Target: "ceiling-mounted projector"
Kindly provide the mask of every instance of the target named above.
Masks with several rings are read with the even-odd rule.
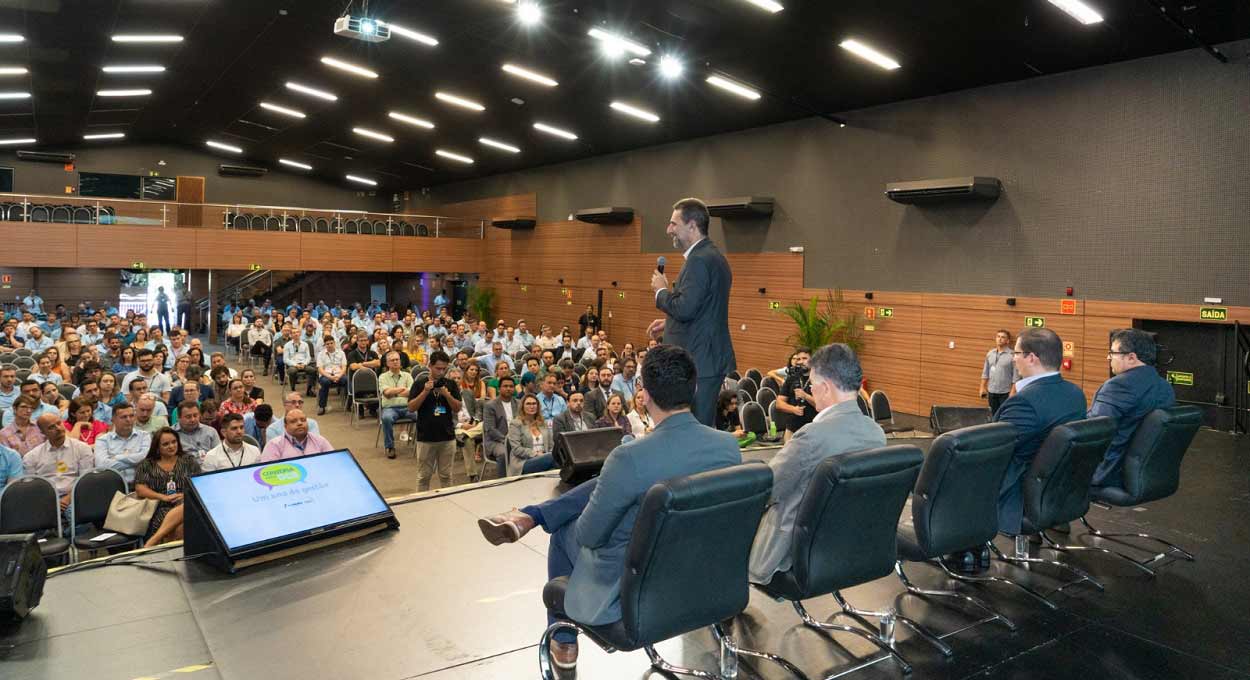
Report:
[[[390,40],[390,29],[381,22],[376,20],[363,17],[355,17],[344,15],[335,20],[334,27],[334,33],[340,36],[375,43]]]

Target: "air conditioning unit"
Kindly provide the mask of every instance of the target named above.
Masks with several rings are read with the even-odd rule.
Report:
[[[941,179],[887,183],[885,194],[889,199],[900,203],[909,204],[971,199],[978,200],[994,200],[1001,194],[1001,183],[998,178],[969,176]]]
[[[218,168],[218,172],[220,176],[246,177],[261,177],[267,175],[268,169],[259,167],[247,166],[231,164],[220,164]]]
[[[534,229],[536,225],[536,217],[522,216],[514,216],[512,217],[501,217],[492,219],[491,225],[497,228],[517,230],[525,230]]]
[[[630,207],[603,207],[580,210],[575,214],[577,220],[594,224],[606,224],[619,225],[632,223],[634,219],[634,209]]]
[[[755,196],[714,199],[705,201],[711,216],[725,218],[756,218],[772,215],[775,201],[773,197]]]
[[[34,162],[43,162],[64,164],[73,163],[76,159],[76,155],[71,153],[57,153],[19,150],[15,153],[19,159]]]

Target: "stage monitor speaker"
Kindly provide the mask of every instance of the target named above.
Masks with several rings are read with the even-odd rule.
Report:
[[[935,435],[967,427],[989,423],[993,414],[988,407],[973,407],[941,406],[935,405],[931,407],[930,420],[930,427]]]
[[[573,431],[565,432],[557,436],[553,457],[560,470],[561,481],[570,484],[579,484],[598,475],[608,455],[621,443],[623,432],[619,427],[588,429],[580,432]]]
[[[18,622],[25,618],[40,602],[46,580],[47,568],[38,545],[35,534],[0,535],[0,622]]]

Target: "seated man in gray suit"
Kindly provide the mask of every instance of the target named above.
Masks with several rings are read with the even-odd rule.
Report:
[[[552,427],[553,439],[558,442],[559,435],[564,432],[593,429],[595,421],[592,417],[590,412],[585,408],[585,395],[579,392],[574,392],[567,400],[567,409],[552,420]]]
[[[1092,479],[1092,486],[1122,487],[1122,459],[1128,443],[1143,419],[1153,410],[1170,408],[1176,405],[1174,389],[1156,370],[1157,346],[1149,334],[1137,329],[1122,329],[1113,332],[1108,357],[1113,376],[1099,388],[1087,413],[1087,417],[1110,416],[1116,419],[1116,433]]]
[[[500,479],[506,476],[506,452],[509,423],[519,411],[519,406],[514,398],[516,383],[512,376],[500,377],[498,397],[485,403],[483,407],[482,419],[483,427],[483,451],[487,458],[496,462]]]
[[[548,561],[549,578],[570,576],[565,605],[566,612],[573,620],[590,625],[604,625],[621,619],[620,587],[626,552],[644,493],[656,482],[742,463],[735,437],[700,424],[690,412],[696,384],[695,364],[688,351],[676,346],[662,344],[651,350],[643,367],[641,396],[656,426],[649,436],[620,445],[609,454],[598,478],[585,482],[560,497],[478,521],[485,538],[494,545],[513,542],[538,525],[551,534]],[[575,668],[577,653],[576,634],[560,632],[551,648],[556,665],[565,669]]]
[[[754,540],[749,563],[749,578],[753,583],[768,584],[776,573],[790,570],[794,526],[798,508],[815,469],[825,458],[840,454],[886,446],[886,439],[882,428],[858,409],[857,396],[862,378],[862,370],[855,352],[846,344],[836,343],[818,349],[810,358],[810,390],[817,414],[812,422],[800,428],[779,453],[768,462],[775,475],[771,498]]]

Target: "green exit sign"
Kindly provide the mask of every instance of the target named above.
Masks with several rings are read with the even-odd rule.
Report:
[[[624,300],[626,296],[624,291],[618,291],[617,295],[619,299]]]
[[[1193,386],[1194,382],[1193,381],[1194,377],[1192,372],[1168,371],[1167,374],[1167,381],[1173,385],[1188,386]]]
[[[781,307],[781,303],[778,301],[769,301],[769,310],[779,310]]]
[[[132,269],[145,269],[145,264],[141,261],[136,261],[132,263]]]
[[[259,264],[254,263],[250,265],[251,271],[260,271],[263,267]]]
[[[894,312],[893,308],[886,307],[882,307],[878,309],[878,316],[881,318],[891,318]]]
[[[1044,317],[1031,317],[1026,317],[1025,322],[1026,327],[1039,328],[1045,327],[1045,321]]]
[[[1200,319],[1206,321],[1223,321],[1227,320],[1228,314],[1228,309],[1223,307],[1200,307]]]

